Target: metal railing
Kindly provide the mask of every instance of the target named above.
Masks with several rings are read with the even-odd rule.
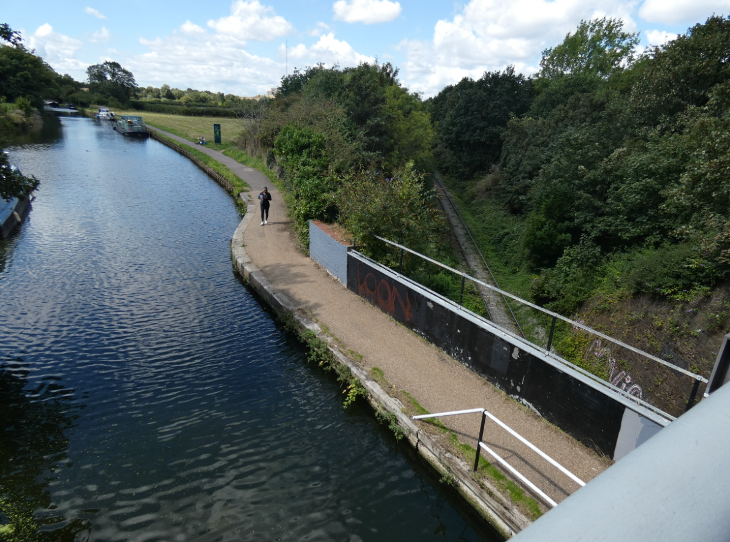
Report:
[[[407,252],[462,277],[462,296],[466,279],[490,289],[517,302],[527,306],[551,317],[551,323],[547,346],[544,348],[524,338],[524,333],[522,340],[560,362],[567,365],[592,379],[609,386],[615,391],[631,400],[656,412],[672,420],[676,418],[658,409],[652,405],[630,394],[625,390],[556,355],[551,351],[556,322],[559,320],[569,324],[576,330],[580,329],[645,358],[649,359],[683,375],[690,377],[694,382],[686,407],[686,411],[693,406],[698,392],[700,383],[708,383],[707,379],[686,369],[680,367],[598,331],[583,324],[541,307],[496,287],[417,252],[404,246],[379,236],[372,235],[377,239],[400,249],[402,253]]]
[[[522,436],[492,414],[483,408],[472,409],[423,415],[412,416],[412,420],[417,420],[475,413],[482,414],[473,472],[478,470],[481,449],[485,450],[505,468],[515,476],[537,495],[541,497],[544,501],[553,507],[558,504],[530,481],[483,442],[483,438],[486,418],[488,417],[499,426],[528,447],[579,485],[582,487],[586,484],[579,478]]]
[[[459,219],[465,231],[466,231],[470,238],[474,247],[479,255],[491,278],[495,286],[499,288],[498,283],[484,257],[479,247],[462,217],[446,191],[445,187],[437,175],[433,176],[435,181],[441,188],[446,198]],[[502,294],[502,298],[514,321],[522,336],[525,337],[524,332],[515,314],[506,297]]]

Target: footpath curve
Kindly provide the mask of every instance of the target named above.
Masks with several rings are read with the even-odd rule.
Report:
[[[234,234],[231,245],[234,264],[251,286],[280,314],[292,314],[299,325],[313,331],[327,343],[340,362],[347,365],[367,390],[371,404],[382,411],[392,412],[411,443],[436,469],[455,478],[457,489],[484,516],[505,535],[510,536],[528,525],[531,521],[488,482],[475,482],[470,473],[470,467],[429,424],[411,421],[402,411],[403,406],[394,396],[396,391],[407,392],[430,413],[484,407],[587,483],[611,464],[490,384],[485,380],[347,289],[300,250],[295,240],[281,195],[263,174],[220,153],[159,130],[155,130],[170,138],[204,152],[227,166],[250,185],[251,191],[239,194],[247,209],[246,215]],[[488,424],[483,440],[557,503],[579,489],[577,485],[514,438]],[[440,419],[464,443],[476,448],[480,419],[478,413]],[[268,225],[261,226],[256,197],[265,185],[271,193],[272,201]],[[382,379],[373,379],[373,368],[380,369],[387,382],[387,394]]]

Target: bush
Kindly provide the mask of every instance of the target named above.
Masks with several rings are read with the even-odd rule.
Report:
[[[33,111],[33,107],[30,101],[23,97],[19,97],[15,102],[16,107],[21,111],[22,111],[26,118],[31,118]]]
[[[377,235],[406,246],[422,253],[428,253],[434,244],[444,224],[443,216],[431,203],[435,197],[434,190],[425,188],[423,175],[414,169],[412,162],[397,171],[389,179],[376,172],[367,171],[348,175],[344,180],[342,189],[338,197],[340,213],[340,221],[355,238],[358,244],[365,244],[364,251],[376,257],[387,257],[390,251],[379,242],[373,239],[371,235]]]

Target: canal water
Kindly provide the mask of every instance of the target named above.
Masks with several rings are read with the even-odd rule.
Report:
[[[306,540],[319,541],[496,540],[483,526],[460,512],[447,487],[420,466],[362,404],[343,410],[341,391],[334,379],[306,360],[306,353],[234,274],[229,255],[229,240],[240,219],[232,198],[184,158],[155,141],[127,139],[92,119],[66,117],[49,121],[43,131],[8,148],[11,162],[43,182],[29,217],[20,230],[0,245],[0,522],[12,522],[31,533],[39,527],[41,540],[151,541]]]

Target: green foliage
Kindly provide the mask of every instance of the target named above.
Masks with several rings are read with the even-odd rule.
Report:
[[[712,16],[703,24],[697,24],[685,34],[663,46],[652,49],[648,54],[649,58],[631,88],[624,118],[625,123],[639,132],[647,127],[661,125],[670,130],[674,125],[674,117],[692,106],[702,107],[708,103],[712,89],[730,79],[730,63],[727,59],[730,54],[730,17]]]
[[[326,70],[323,64],[319,64],[312,67],[307,67],[302,70],[295,67],[293,73],[282,77],[277,96],[283,98],[295,94],[301,94],[304,87],[307,82],[320,72]]]
[[[238,116],[237,109],[213,106],[199,106],[191,104],[175,103],[157,103],[135,100],[130,100],[129,105],[134,109],[140,111],[148,111],[158,113],[187,116],[199,116],[212,117],[235,118]]]
[[[363,63],[356,67],[327,69],[319,66],[295,73],[286,80],[286,89],[278,93],[263,122],[260,138],[264,147],[271,147],[283,126],[292,123],[301,128],[306,126],[314,129],[324,136],[326,146],[339,148],[340,152],[328,152],[328,158],[336,158],[335,168],[355,166],[370,166],[390,171],[412,159],[420,168],[430,164],[432,133],[429,116],[419,96],[400,86],[397,79],[398,70],[390,64],[373,64]]]
[[[419,251],[427,251],[436,240],[436,236],[443,223],[441,215],[431,204],[431,200],[434,196],[433,191],[426,188],[423,175],[415,170],[411,162],[402,169],[395,172],[392,177],[385,177],[382,173],[368,171],[347,174],[343,180],[342,188],[338,196],[338,202],[340,213],[340,221],[355,238],[357,243],[367,245],[364,250],[374,255],[388,251],[380,243],[372,239],[371,235],[377,235]]]
[[[514,69],[511,65],[503,72],[487,72],[477,81],[466,78],[456,85],[447,87],[433,100],[432,109],[437,126],[438,138],[437,154],[441,167],[454,174],[469,178],[478,172],[487,171],[492,164],[498,163],[502,145],[502,136],[510,119],[527,111],[532,100],[532,84],[524,76],[515,74]]]
[[[34,107],[40,109],[43,105],[43,101],[47,93],[55,93],[57,89],[57,74],[38,56],[29,51],[22,45],[18,34],[13,32],[14,45],[0,45],[0,96],[5,96],[10,102],[22,97],[29,100]]]
[[[406,434],[404,430],[399,425],[395,414],[391,412],[383,412],[380,410],[376,410],[375,412],[377,420],[381,423],[387,424],[389,429],[393,432],[396,441],[400,441]]]
[[[293,219],[301,240],[308,245],[308,221],[313,219],[332,220],[337,214],[335,199],[339,181],[329,166],[326,153],[324,136],[310,128],[298,128],[287,124],[276,139],[274,147],[275,152],[281,156],[286,173],[284,177],[284,184],[290,195],[289,214]]]
[[[23,97],[19,97],[15,103],[18,109],[21,110],[26,117],[27,118],[31,117],[33,109],[31,102],[27,99]]]
[[[11,168],[8,160],[8,156],[0,149],[0,198],[7,199],[14,197],[26,197],[32,192],[38,189],[40,181],[34,177],[28,177],[21,174],[17,169]]]
[[[22,39],[20,33],[17,31],[13,31],[11,27],[6,23],[2,23],[0,26],[0,39],[7,42],[16,47],[21,45]]]
[[[730,204],[730,113],[730,85],[727,59],[730,54],[730,20],[713,17],[631,65],[634,36],[621,33],[615,21],[603,20],[603,26],[611,22],[613,37],[607,42],[591,38],[591,25],[585,23],[562,45],[546,51],[538,94],[527,116],[512,119],[507,126],[499,164],[489,175],[489,189],[474,193],[510,211],[521,224],[518,235],[492,237],[490,245],[509,247],[515,267],[526,266],[539,273],[531,288],[534,298],[561,312],[571,312],[607,281],[629,291],[666,295],[689,288],[691,284],[709,286],[730,274],[730,222],[726,214]],[[446,109],[444,103],[433,103],[434,115]],[[594,47],[604,48],[607,56],[595,55]],[[478,200],[471,206],[475,212],[486,203]],[[620,38],[620,44],[612,48],[605,44]],[[464,187],[486,186],[481,182]]]
[[[98,93],[108,97],[108,99],[114,98],[122,104],[126,104],[135,93],[137,88],[136,82],[132,73],[124,68],[119,63],[112,61],[106,61],[102,63],[89,66],[86,71],[88,79],[90,91]]]
[[[569,33],[560,45],[545,50],[540,64],[541,68],[539,75],[541,79],[557,79],[567,75],[587,75],[602,79],[607,78],[622,68],[623,64],[630,64],[639,41],[639,34],[623,32],[623,20],[604,17],[588,21],[582,20],[574,34]]]
[[[358,396],[366,396],[367,392],[358,378],[353,375],[347,366],[339,362],[326,343],[314,331],[306,329],[300,329],[290,313],[281,317],[281,322],[287,330],[296,333],[298,338],[308,349],[308,361],[316,363],[326,372],[334,371],[338,381],[343,387],[343,393],[345,397],[342,405],[346,408],[355,402]]]

